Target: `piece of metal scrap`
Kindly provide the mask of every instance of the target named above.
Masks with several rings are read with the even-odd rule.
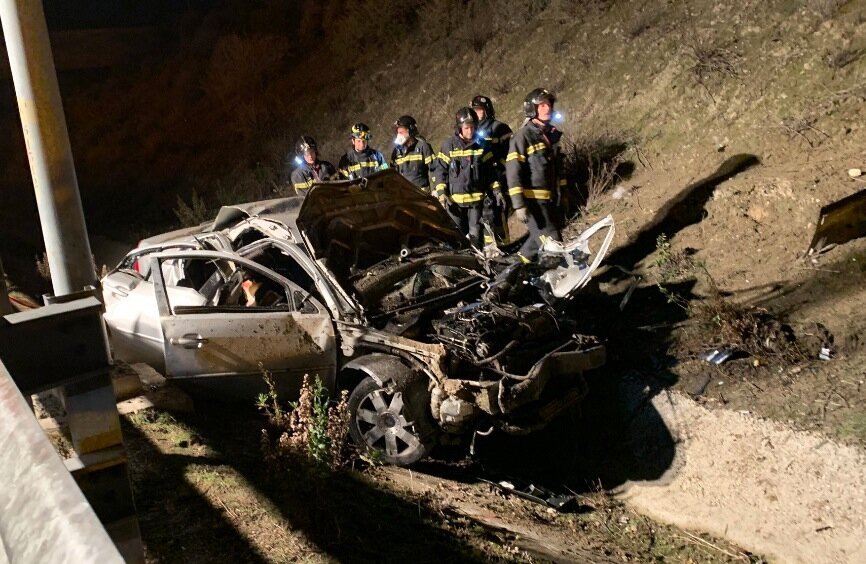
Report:
[[[533,502],[550,507],[558,511],[567,511],[576,501],[575,495],[557,494],[543,487],[511,478],[495,481],[483,478],[479,478],[480,481],[489,484],[506,493],[510,493]]]
[[[862,190],[843,199],[821,208],[817,226],[808,250],[808,255],[820,252],[831,245],[845,243],[854,239],[866,236],[866,190]]]

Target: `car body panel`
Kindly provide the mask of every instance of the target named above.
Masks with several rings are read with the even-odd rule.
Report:
[[[386,170],[361,180],[315,184],[305,198],[296,221],[298,229],[305,237],[314,258],[324,260],[328,268],[341,282],[353,271],[361,270],[388,258],[425,246],[433,245],[451,249],[463,249],[469,246],[468,241],[436,199],[421,190],[393,170]]]

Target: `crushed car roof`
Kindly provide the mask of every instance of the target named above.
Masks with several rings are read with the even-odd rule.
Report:
[[[260,217],[280,222],[288,229],[296,229],[296,221],[303,201],[302,197],[287,197],[227,206],[223,206],[218,213],[210,230],[218,231],[234,225],[240,221],[252,217]]]

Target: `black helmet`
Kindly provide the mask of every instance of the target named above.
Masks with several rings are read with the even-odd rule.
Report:
[[[418,129],[416,120],[412,116],[408,115],[405,115],[400,117],[395,121],[394,126],[395,130],[398,127],[403,127],[407,129],[410,137],[415,137],[418,133]]]
[[[495,111],[492,102],[489,97],[481,95],[476,95],[472,100],[470,106],[473,108],[479,107],[484,109],[486,116],[491,118],[495,117]]]
[[[533,118],[537,117],[537,106],[544,101],[548,102],[552,105],[555,103],[556,99],[555,95],[547,89],[542,88],[538,88],[531,91],[526,98],[523,105],[524,113],[527,118]]]
[[[317,144],[314,138],[307,136],[301,136],[297,142],[295,147],[297,155],[303,156],[307,152],[311,150],[317,151]]]
[[[478,122],[477,116],[471,107],[463,107],[457,111],[455,118],[455,125],[458,132],[464,124],[470,123],[473,125],[477,126]]]
[[[366,124],[360,122],[353,125],[351,131],[351,138],[358,139],[367,140],[371,139],[372,135],[369,128]]]

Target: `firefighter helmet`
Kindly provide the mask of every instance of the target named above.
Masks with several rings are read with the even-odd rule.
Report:
[[[455,125],[457,130],[459,131],[463,125],[470,124],[477,127],[478,121],[477,116],[471,107],[463,107],[456,112],[455,119]]]
[[[486,117],[493,118],[495,117],[495,111],[492,102],[489,97],[481,95],[476,95],[472,100],[470,106],[473,108],[479,107],[485,110]]]
[[[398,127],[402,127],[406,128],[410,137],[414,137],[418,135],[418,129],[416,120],[412,116],[408,115],[405,115],[400,117],[395,121],[394,126],[395,130]]]
[[[372,136],[369,127],[365,124],[360,122],[353,125],[351,131],[351,137],[355,139],[370,140]]]
[[[542,88],[538,88],[531,91],[527,96],[523,104],[524,114],[527,118],[536,118],[538,114],[537,109],[539,104],[545,101],[552,105],[555,103],[556,99],[555,95],[547,89]]]
[[[310,136],[301,136],[297,142],[295,147],[297,155],[303,156],[306,152],[311,151],[317,151],[317,144],[314,138]]]

